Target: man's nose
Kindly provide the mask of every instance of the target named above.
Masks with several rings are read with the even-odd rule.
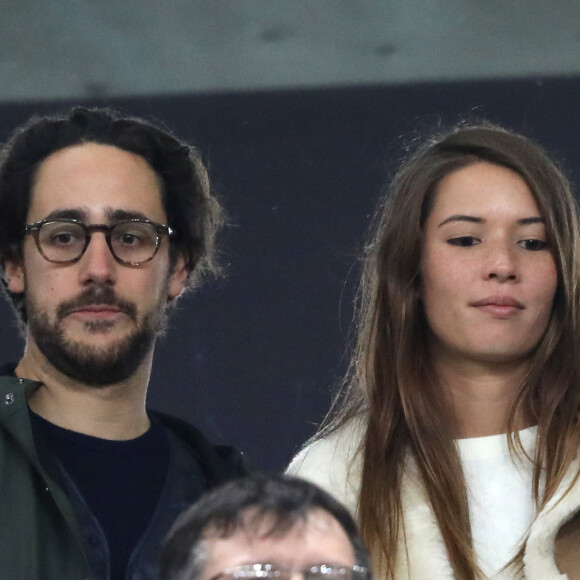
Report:
[[[103,232],[93,232],[90,237],[88,245],[85,252],[79,261],[80,273],[82,282],[112,283],[116,282],[117,272],[117,263],[110,249]]]

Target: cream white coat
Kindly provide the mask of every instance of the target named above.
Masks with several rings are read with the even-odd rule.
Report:
[[[363,421],[356,419],[328,436],[312,443],[299,452],[288,468],[288,473],[304,478],[320,486],[346,505],[355,516],[360,483],[361,457],[358,451],[364,430]],[[408,468],[403,478],[402,499],[408,558],[398,556],[396,580],[455,580],[434,514],[428,502],[413,462],[409,462]],[[558,570],[554,557],[554,542],[560,527],[580,510],[580,482],[576,482],[573,488],[562,498],[579,468],[578,458],[572,465],[559,491],[533,521],[525,548],[524,571],[526,580],[565,580],[569,577]],[[494,580],[511,580],[517,577],[508,571],[494,576]]]

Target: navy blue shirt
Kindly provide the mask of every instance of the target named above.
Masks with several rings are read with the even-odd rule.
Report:
[[[111,567],[111,580],[123,580],[129,559],[153,515],[163,488],[168,471],[169,449],[168,437],[164,426],[152,416],[150,429],[140,437],[125,441],[107,440],[64,429],[45,420],[31,411],[33,430],[48,444],[57,460],[71,478],[88,507],[97,520],[107,540]]]

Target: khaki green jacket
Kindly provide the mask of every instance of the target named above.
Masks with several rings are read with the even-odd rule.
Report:
[[[89,563],[77,525],[76,516],[71,503],[58,482],[58,469],[51,469],[51,452],[43,448],[43,441],[34,441],[25,396],[37,387],[39,383],[0,375],[0,579],[5,580],[106,580],[108,562],[98,562],[101,571],[95,572],[95,562]],[[193,456],[204,473],[204,487],[210,487],[247,472],[240,455],[231,448],[210,445],[196,429],[177,419],[159,415],[174,439],[178,440],[181,455]],[[156,549],[174,518],[186,505],[176,505],[175,498],[191,501],[189,494],[191,486],[182,462],[175,473],[184,475],[171,482],[170,493],[165,494],[167,505],[161,500],[157,510],[162,512],[161,523],[148,530],[147,550]],[[145,569],[135,556],[133,570],[126,575],[133,580],[156,578],[155,572],[149,566]]]

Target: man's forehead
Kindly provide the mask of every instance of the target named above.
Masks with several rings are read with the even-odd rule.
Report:
[[[133,213],[139,213],[154,221],[165,222],[165,214],[161,181],[156,173],[143,157],[113,146],[89,143],[70,147],[60,150],[48,157],[39,165],[32,188],[28,217],[33,221],[44,219],[53,212],[74,210],[101,223],[111,213],[118,210]]]
[[[330,513],[320,509],[314,509],[304,516],[300,516],[289,526],[276,527],[277,516],[265,514],[260,517],[254,512],[245,513],[239,525],[226,537],[215,528],[204,534],[207,556],[204,577],[210,578],[224,569],[242,565],[260,562],[276,563],[294,567],[310,566],[323,563],[344,566],[351,566],[355,564],[354,552],[349,538],[339,522]]]

